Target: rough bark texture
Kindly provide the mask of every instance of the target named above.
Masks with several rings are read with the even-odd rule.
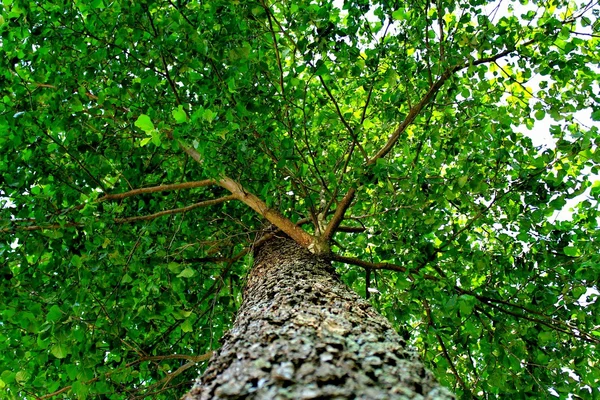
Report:
[[[318,258],[288,239],[276,238],[265,243],[258,251],[244,293],[244,301],[237,315],[233,329],[224,336],[222,348],[215,353],[206,371],[184,398],[188,400],[210,399],[453,399],[453,395],[438,384],[417,358],[416,354],[405,349],[405,343],[385,319],[366,302],[337,279],[329,263]]]

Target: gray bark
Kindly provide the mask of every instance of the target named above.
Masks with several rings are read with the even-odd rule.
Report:
[[[237,315],[233,328],[222,339],[223,346],[215,353],[207,369],[184,399],[188,400],[213,399],[454,399],[453,395],[437,383],[430,372],[425,369],[414,352],[407,349],[403,340],[393,329],[387,320],[381,316],[366,302],[337,279],[329,262],[319,259],[290,240],[280,238],[267,241],[258,251],[244,291],[244,301]]]

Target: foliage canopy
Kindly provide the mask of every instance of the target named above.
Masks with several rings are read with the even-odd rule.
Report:
[[[347,284],[369,299],[412,342],[439,380],[460,395],[484,398],[518,394],[524,396],[598,396],[600,316],[596,294],[600,272],[598,217],[599,183],[592,180],[600,162],[598,128],[577,120],[581,114],[600,121],[598,4],[559,0],[489,4],[481,0],[222,1],[148,0],[41,1],[3,0],[0,6],[1,61],[0,140],[1,199],[0,220],[0,391],[10,398],[92,397],[103,393],[107,398],[174,398],[188,390],[199,363],[231,323],[250,258],[247,253],[267,220],[304,246],[332,258]],[[548,121],[552,144],[538,148],[517,127],[538,128],[541,120]],[[577,197],[570,219],[555,215]]]

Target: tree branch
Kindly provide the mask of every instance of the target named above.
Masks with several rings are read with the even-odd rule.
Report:
[[[351,135],[352,139],[363,156],[366,162],[368,160],[368,155],[360,144],[356,135],[354,131],[344,117],[338,104],[330,90],[326,84],[323,78],[319,75],[319,79],[327,94],[334,105],[337,113],[341,121]]]
[[[387,142],[367,163],[367,165],[375,164],[377,160],[387,155],[391,150],[398,140],[400,136],[406,129],[416,118],[421,111],[434,97],[447,80],[452,76],[454,69],[447,69],[430,88],[423,98],[414,106],[410,109],[408,114],[406,117],[395,130],[389,138]]]
[[[301,228],[294,224],[287,218],[274,209],[270,208],[263,201],[253,194],[247,191],[242,185],[228,177],[224,177],[216,183],[220,186],[228,190],[238,199],[268,220],[303,247],[307,248],[313,242],[313,238]]]
[[[372,165],[379,159],[387,155],[391,150],[398,140],[400,136],[406,129],[416,118],[421,111],[435,96],[444,84],[454,73],[471,66],[475,66],[486,63],[495,61],[515,51],[514,47],[513,49],[508,49],[492,56],[479,59],[472,62],[466,62],[447,69],[429,89],[420,101],[410,109],[408,114],[391,135],[386,143],[367,163],[367,165]],[[532,39],[520,45],[524,48],[536,42]]]
[[[132,190],[127,192],[115,194],[107,194],[97,199],[97,202],[101,202],[111,200],[118,200],[137,195],[141,194],[175,190],[195,188],[199,187],[203,187],[215,184],[215,181],[210,179],[206,180],[182,183],[176,184],[169,184],[137,189]]]
[[[163,211],[148,215],[125,218],[114,219],[117,224],[129,223],[139,221],[151,220],[162,216],[167,215],[179,213],[184,213],[193,209],[200,207],[204,207],[213,205],[236,199],[236,196],[232,195],[214,199],[213,199],[200,202],[184,207],[173,209]]]
[[[345,213],[349,207],[353,200],[356,192],[356,188],[351,187],[347,193],[338,204],[333,216],[329,223],[327,225],[322,235],[324,240],[329,241],[333,236],[343,219]]]
[[[181,355],[179,354],[163,356],[157,356],[141,357],[137,360],[126,364],[124,367],[109,371],[102,376],[106,378],[122,369],[127,368],[146,361],[157,361],[173,359],[185,359],[190,361],[190,362],[181,367],[176,371],[168,376],[174,377],[175,372],[177,372],[182,368],[187,366],[186,369],[199,362],[208,360],[214,352],[210,351],[206,353],[198,356]],[[70,385],[51,393],[36,398],[39,400],[47,399],[61,394],[68,391],[73,387]],[[102,378],[100,377],[96,377],[84,383],[87,385],[96,382]],[[181,370],[178,374],[182,372]]]
[[[405,273],[408,272],[408,279],[414,282],[414,278],[413,274],[418,271],[411,270],[405,267],[398,265],[390,263],[374,263],[365,261],[357,258],[351,257],[347,257],[332,253],[330,256],[331,260],[353,265],[359,266],[365,268],[376,270],[385,270],[396,271]],[[427,274],[422,274],[422,278],[433,281],[440,281],[440,279],[434,276]]]
[[[301,228],[297,226],[276,210],[268,207],[266,203],[253,194],[247,191],[241,184],[226,176],[217,181],[210,181],[228,190],[234,195],[236,199],[241,201],[247,205],[274,225],[303,247],[307,248],[314,242],[313,237],[306,232]],[[201,164],[202,162],[202,156],[194,149],[180,143],[183,149],[188,155]]]
[[[435,335],[441,347],[444,356],[448,362],[453,373],[465,393],[469,393],[469,391],[463,380],[458,373],[453,361],[448,352],[445,344],[442,338],[439,334],[435,326],[433,319],[431,315],[431,310],[427,299],[423,299],[423,303],[426,313],[428,320],[428,325],[432,326],[434,330]]]
[[[125,218],[115,218],[114,222],[118,224],[133,223],[131,222],[151,220],[162,216],[186,212],[196,208],[209,206],[222,203],[228,201],[238,199],[233,195],[232,195],[200,202],[184,207],[162,211],[148,215]],[[34,225],[10,228],[4,228],[0,229],[0,233],[15,231],[30,231],[48,229],[59,229],[66,226],[71,227],[81,227],[85,224],[71,222],[63,224]],[[177,185],[168,185],[172,187]]]

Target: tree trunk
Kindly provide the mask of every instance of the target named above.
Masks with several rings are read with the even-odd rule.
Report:
[[[223,346],[215,353],[207,369],[184,399],[188,400],[207,399],[355,399],[453,399],[453,395],[437,383],[430,372],[425,369],[414,352],[405,349],[405,342],[392,328],[387,320],[378,314],[370,305],[338,280],[329,262],[319,259],[290,240],[278,238],[269,240],[256,251],[255,261],[244,290],[244,301],[238,313],[233,327],[222,339]]]

